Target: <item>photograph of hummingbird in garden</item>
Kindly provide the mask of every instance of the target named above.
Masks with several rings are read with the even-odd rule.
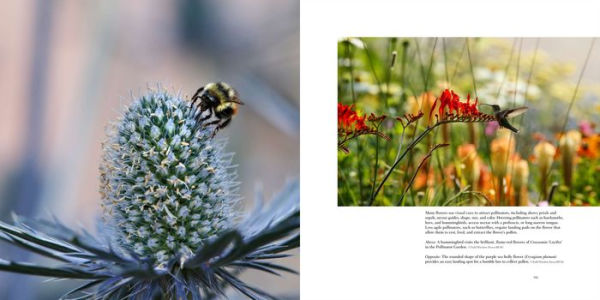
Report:
[[[501,127],[511,130],[515,133],[519,133],[519,130],[513,126],[509,123],[508,119],[515,117],[524,113],[528,110],[528,107],[520,107],[511,109],[507,109],[501,110],[500,106],[496,104],[479,104],[482,105],[491,106],[493,110],[493,114],[496,120]]]

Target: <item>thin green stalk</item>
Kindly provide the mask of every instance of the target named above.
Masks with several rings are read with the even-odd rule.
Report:
[[[424,83],[424,92],[427,92],[428,90],[429,79],[430,79],[432,67],[434,62],[434,57],[435,51],[437,44],[438,39],[437,36],[434,40],[434,44],[432,50],[430,58],[430,61],[425,82]]]
[[[425,71],[423,61],[421,55],[420,46],[419,42],[417,38],[415,38],[416,52],[417,58],[419,63],[422,80],[424,82],[426,81],[425,76]]]
[[[403,127],[402,131],[399,145],[396,157],[395,157],[394,161],[396,161],[400,155],[404,139],[406,127]]]
[[[439,148],[449,146],[449,144],[439,144],[435,146],[434,146],[421,161],[414,173],[411,179],[407,185],[405,189],[400,198],[401,206],[405,206],[405,196],[411,187],[419,171],[424,164],[431,156],[433,151],[434,151]]]
[[[508,61],[504,69],[504,75],[495,97],[496,103],[498,100],[504,84],[508,75],[508,73],[512,60],[517,40],[518,39],[514,39],[512,44]],[[489,155],[487,156],[488,164],[491,169],[492,175],[494,172],[494,167],[491,161],[491,156]],[[489,137],[484,134],[484,137],[486,141],[487,152],[489,153],[490,149],[490,141]],[[492,180],[492,184],[495,191],[498,189],[496,181]],[[475,81],[474,76],[472,72],[473,79]],[[472,62],[469,63],[472,64]]]
[[[404,151],[398,158],[387,172],[373,195],[374,200],[378,194],[389,177],[393,171],[398,165],[401,160],[425,137],[428,133],[438,126],[445,123],[450,123],[450,121],[440,121],[430,127],[428,127],[417,137],[410,143]]]
[[[530,66],[527,80],[523,97],[523,106],[527,106],[528,100],[528,93],[530,85],[533,75],[534,69],[537,59],[539,46],[540,42],[540,38],[537,38],[536,41],[534,53],[531,65]],[[515,146],[519,153],[524,153],[523,157],[527,157],[529,154],[528,149],[519,149],[519,146],[523,145],[519,143],[519,139],[523,139],[520,137],[516,137],[517,139]],[[524,115],[519,115],[515,123],[519,124],[520,128],[525,129],[529,128],[527,126],[523,127]]]
[[[378,88],[378,92],[381,97],[382,92],[382,88],[381,83],[378,76],[377,75],[373,62],[370,51],[369,50],[366,42],[364,41],[363,41],[365,53],[366,53],[369,64],[375,80],[377,84]]]
[[[349,62],[350,83],[351,96],[353,106],[356,102],[356,97],[354,89],[354,83],[353,62],[353,56],[352,51],[350,46],[350,42],[346,42],[346,48],[345,55],[346,53],[346,58]]]
[[[385,86],[386,92],[384,96],[385,97],[384,101],[386,112],[389,107],[388,99],[390,94],[390,89],[389,87],[391,79],[393,65],[395,62],[395,58],[390,57],[390,60],[387,66],[386,71],[386,79]],[[395,39],[393,39],[389,42],[388,49],[388,56],[391,56],[393,52],[395,49],[395,43],[396,43]]]
[[[420,58],[420,51],[418,56],[421,65],[421,69],[423,73],[424,77],[424,89],[423,93],[426,93],[428,88],[428,84],[429,78],[431,74],[432,64],[433,66],[433,60],[437,43],[437,38],[435,38],[435,39],[430,58],[430,62],[426,76],[424,73],[424,66]],[[413,161],[412,152],[409,155],[408,159],[409,163],[407,166],[407,171],[404,175],[403,182],[406,181],[408,174],[408,167],[411,166]],[[420,119],[418,119],[415,124],[415,130],[413,134],[413,138],[415,136],[417,132],[419,127]],[[420,104],[419,102],[419,110],[421,110],[422,100]],[[415,98],[417,102],[419,98],[415,95]],[[417,51],[419,49],[418,42],[417,43]]]
[[[353,205],[358,205],[358,203],[354,194],[351,188],[350,189],[348,178],[344,172],[343,168],[338,168],[338,172],[339,171],[342,178],[344,188],[346,192],[350,197],[350,198],[352,201]],[[345,201],[341,201],[344,202],[345,204]]]
[[[507,77],[508,72],[511,64],[514,52],[515,47],[518,39],[515,38],[513,41],[510,52],[508,61],[504,69],[504,75],[501,82],[495,97],[496,101],[499,99],[500,94],[502,90]]]
[[[556,189],[557,189],[558,185],[558,183],[556,182],[554,182],[551,187],[548,198],[547,197],[548,204],[548,206],[551,202]]]
[[[403,46],[401,64],[401,86],[400,101],[400,105],[401,105],[406,101],[405,82],[405,78],[406,78],[405,74],[406,61],[408,46],[409,45],[408,41],[404,41],[402,44]]]
[[[446,198],[447,196],[446,185],[445,187],[446,177],[442,166],[442,162],[440,157],[439,152],[436,152],[436,157],[438,170],[441,174],[442,190],[443,197]],[[442,125],[442,129],[446,126],[448,126],[448,124],[444,124],[446,125]],[[438,129],[434,134],[436,136],[439,131]],[[445,158],[447,159],[448,156],[446,154]],[[443,143],[448,143],[445,141],[443,141]]]
[[[444,59],[444,69],[446,82],[449,83],[449,79],[448,68],[447,59],[446,42],[445,38],[442,38],[443,53]]]
[[[352,102],[354,106],[356,103],[356,96],[354,86],[354,74],[353,69],[354,71],[353,60],[354,56],[352,50],[348,41],[346,44],[346,58],[349,62],[350,84],[351,93],[352,97]],[[363,176],[362,168],[360,167],[360,163],[362,160],[362,143],[359,141],[357,141],[357,149],[358,155],[356,165],[358,179],[359,197],[359,202],[361,198],[362,200],[363,184],[362,180]]]
[[[402,148],[404,141],[406,127],[403,126],[402,128],[402,132],[398,149],[396,156],[394,159],[394,161],[398,160],[399,157],[401,153]],[[394,202],[396,202],[395,200]]]
[[[581,81],[584,73],[588,64],[595,42],[596,38],[592,38],[592,40],[585,59],[584,63],[577,82],[573,95],[569,104],[568,108],[563,124],[561,131],[563,134],[566,128],[571,110],[576,98]],[[554,162],[545,175],[542,175],[545,182],[549,176]],[[556,147],[558,148],[559,141],[557,139],[557,143]]]
[[[506,200],[504,196],[504,184],[503,177],[499,177],[497,178],[498,184],[497,183],[498,187],[499,201],[500,206],[506,206],[507,204],[505,200]]]
[[[458,70],[458,66],[459,66],[463,56],[466,49],[467,44],[465,39],[465,43],[463,43],[463,46],[461,52],[457,61],[456,62],[454,70],[449,82],[449,85],[452,86],[452,82],[454,79],[456,75]]]
[[[375,152],[376,150],[375,157],[375,161],[373,173],[373,179],[371,191],[371,199],[369,205],[370,206],[372,205],[374,201],[374,197],[373,195],[376,183],[378,166],[379,158],[379,136],[376,136],[376,147]],[[379,126],[377,126],[375,130],[379,131]]]
[[[476,98],[478,97],[476,82],[475,78],[474,73],[473,61],[471,57],[471,53],[469,43],[469,38],[466,38],[466,45],[469,62],[472,79],[473,87]]]
[[[368,48],[367,43],[363,40],[364,48],[365,52],[374,78],[377,84],[378,88],[378,95],[380,100],[382,99],[383,93],[381,81],[379,79],[376,72],[371,53]],[[370,204],[372,204],[372,200],[374,199],[371,199]],[[377,142],[378,144],[378,139]]]
[[[517,106],[516,105],[516,102],[518,90],[518,86],[520,67],[520,61],[522,50],[523,39],[521,38],[519,41],[519,48],[517,58],[516,68],[515,79],[514,95],[513,102],[513,107]],[[507,151],[506,157],[505,168],[507,170],[509,170],[508,165],[510,161],[510,151]],[[509,149],[513,138],[513,137],[512,133],[509,137],[508,141]],[[515,140],[515,149],[516,147],[516,138]],[[501,201],[504,199],[500,197]]]
[[[395,65],[397,57],[396,49],[396,38],[392,38],[389,43],[388,51],[388,55],[391,55],[387,67],[385,88],[386,86],[386,92],[384,96],[385,98],[385,111],[389,111],[389,105],[388,101],[391,96],[390,87],[390,83],[392,76],[392,71]],[[383,157],[387,157],[390,150],[390,143],[385,143],[384,147]]]

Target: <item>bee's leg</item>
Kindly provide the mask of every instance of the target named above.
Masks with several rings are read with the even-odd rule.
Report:
[[[218,124],[218,123],[222,121],[218,119],[216,120],[214,120],[205,124],[202,125],[207,126]]]
[[[191,100],[191,106],[193,106],[196,101],[196,100],[200,98],[199,96],[202,91],[204,91],[204,87],[202,87],[198,89],[192,97]]]
[[[232,119],[230,117],[223,122],[217,125],[213,132],[211,136],[211,138],[215,138],[214,137],[219,130],[224,128],[225,127],[230,123]]]
[[[209,114],[204,117],[203,117],[198,121],[203,122],[207,120],[211,117],[212,117],[213,113],[213,111],[211,110],[209,110]]]
[[[199,123],[201,123],[210,118],[213,114],[213,113],[212,109],[209,109],[204,107],[200,107],[200,109],[198,113],[196,115],[196,121]],[[208,114],[206,116],[202,117],[202,114],[208,110]]]

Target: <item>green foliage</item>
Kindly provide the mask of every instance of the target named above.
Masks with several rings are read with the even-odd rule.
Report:
[[[583,158],[578,163],[575,170],[573,185],[571,189],[564,185],[559,186],[557,192],[552,200],[552,204],[558,206],[565,206],[574,205],[578,206],[585,205],[589,205],[594,206],[599,205],[600,185],[600,162],[596,159]]]

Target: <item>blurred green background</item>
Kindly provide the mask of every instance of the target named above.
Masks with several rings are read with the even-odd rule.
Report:
[[[213,81],[227,81],[237,89],[245,103],[231,125],[219,134],[229,139],[228,150],[236,153],[245,208],[251,210],[256,186],[261,184],[267,200],[289,179],[299,176],[299,1],[254,0],[216,1],[52,1],[4,1],[0,23],[0,92],[0,217],[6,222],[12,212],[29,216],[48,217],[52,214],[69,225],[80,225],[92,232],[101,213],[98,189],[98,168],[106,124],[118,117],[124,105],[158,83],[171,92],[189,96],[200,86]],[[0,273],[0,299],[56,299],[70,285],[66,282],[45,282],[46,278]],[[248,272],[244,279],[265,286],[276,294],[296,298],[299,292],[299,277],[289,275],[280,278]],[[1,242],[0,255],[22,260],[27,258]],[[298,269],[297,255],[286,262],[288,266]]]

